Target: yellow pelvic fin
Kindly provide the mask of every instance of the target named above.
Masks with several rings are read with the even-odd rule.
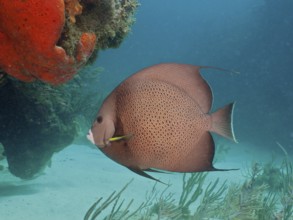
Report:
[[[131,138],[132,136],[132,134],[128,134],[128,135],[113,137],[108,139],[108,141],[113,142],[121,140],[127,140]]]

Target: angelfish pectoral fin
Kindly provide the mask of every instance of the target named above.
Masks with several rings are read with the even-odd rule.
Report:
[[[123,140],[129,140],[133,135],[132,134],[128,134],[128,135],[113,137],[108,139],[108,141],[113,142]]]
[[[127,167],[128,169],[136,173],[137,174],[150,179],[154,180],[163,184],[167,185],[169,185],[153,177],[146,173],[142,170],[138,168]]]

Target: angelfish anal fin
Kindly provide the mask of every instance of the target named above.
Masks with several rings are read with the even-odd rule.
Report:
[[[157,173],[170,174],[167,172],[155,169],[149,168],[147,169],[146,169],[143,171],[150,172],[155,172]]]
[[[128,167],[127,167],[128,169],[136,173],[137,174],[150,179],[154,180],[163,184],[167,185],[169,185],[153,177],[146,173],[142,170],[138,168]]]

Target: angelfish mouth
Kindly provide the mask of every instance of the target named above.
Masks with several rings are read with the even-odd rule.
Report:
[[[87,135],[87,139],[92,143],[95,144],[92,132],[90,129]]]
[[[92,131],[90,129],[87,135],[87,139],[93,144],[99,148],[103,148],[111,145],[110,142],[111,141],[105,140],[104,139],[103,143],[95,143]]]

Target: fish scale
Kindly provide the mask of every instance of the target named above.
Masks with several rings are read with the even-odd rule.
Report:
[[[157,81],[143,80],[130,85],[122,85],[117,92],[119,96],[117,103],[117,117],[121,119],[121,128],[126,134],[131,133],[135,136],[129,141],[128,145],[133,157],[133,161],[140,164],[140,169],[145,169],[151,167],[172,171],[175,171],[176,161],[183,159],[190,151],[193,146],[199,139],[201,133],[208,130],[209,122],[207,115],[203,114],[198,105],[184,92],[175,86],[163,82]],[[143,121],[137,119],[143,117]],[[126,164],[133,166],[136,164]],[[132,91],[130,94],[128,90]]]

